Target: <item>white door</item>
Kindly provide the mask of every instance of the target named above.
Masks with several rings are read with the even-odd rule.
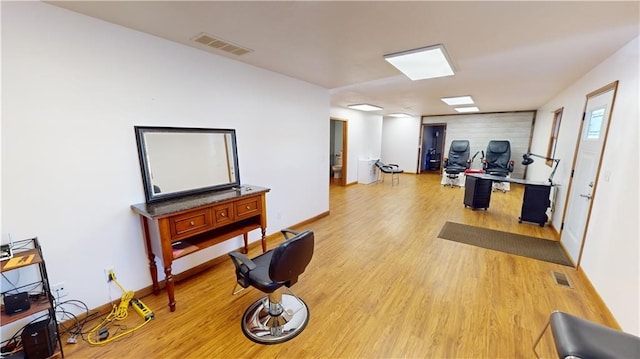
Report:
[[[600,166],[601,157],[606,139],[611,110],[613,104],[617,82],[587,96],[584,119],[578,145],[578,150],[573,169],[573,175],[568,196],[567,209],[562,232],[561,240],[576,264],[579,265],[583,244],[597,184],[597,179]]]

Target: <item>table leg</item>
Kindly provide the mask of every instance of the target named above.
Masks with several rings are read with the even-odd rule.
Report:
[[[143,230],[143,234],[145,241],[146,249],[149,263],[149,267],[152,280],[152,286],[154,295],[158,295],[160,291],[158,280],[157,271],[157,266],[155,260],[155,256],[152,250],[149,231],[148,221],[145,216],[140,216],[141,225]]]
[[[174,313],[176,304],[174,293],[174,279],[172,273],[172,268],[171,266],[167,266],[164,271],[165,273],[165,279],[167,294],[168,294],[170,311]]]
[[[261,236],[261,241],[263,253],[264,253],[267,251],[266,238],[266,228],[262,227],[261,230],[262,238]]]
[[[248,254],[249,249],[248,244],[248,232],[244,232],[246,233],[243,233],[244,245],[244,254]]]

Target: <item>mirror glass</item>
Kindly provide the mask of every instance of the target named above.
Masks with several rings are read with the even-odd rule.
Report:
[[[155,201],[211,191],[228,189],[240,185],[237,154],[235,130],[225,129],[160,127],[148,127],[136,126],[135,130],[144,188],[147,202]]]

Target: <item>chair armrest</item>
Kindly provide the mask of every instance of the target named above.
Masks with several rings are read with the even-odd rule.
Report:
[[[234,252],[230,252],[229,255],[232,259],[236,268],[240,268],[240,264],[244,264],[249,270],[253,270],[257,267],[255,263],[250,259],[243,254],[235,251]]]
[[[443,161],[444,167],[447,167],[448,165],[448,161],[449,161],[447,157],[444,157]]]
[[[288,240],[290,238],[289,235],[289,234],[293,234],[294,236],[300,233],[289,229],[282,229],[281,232],[285,238],[286,239]]]
[[[509,163],[508,168],[509,172],[513,172],[514,168],[514,160],[510,160]]]
[[[231,258],[235,268],[236,278],[237,283],[244,288],[250,287],[251,283],[249,276],[249,273],[253,270],[257,268],[256,264],[250,259],[244,255],[236,251],[228,253]]]

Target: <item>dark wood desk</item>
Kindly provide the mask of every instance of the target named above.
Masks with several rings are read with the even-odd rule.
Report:
[[[174,280],[172,272],[173,260],[241,235],[244,237],[244,251],[248,253],[248,231],[261,228],[261,241],[263,252],[266,252],[266,227],[267,223],[266,202],[266,194],[271,189],[246,185],[239,189],[195,195],[154,203],[143,203],[132,205],[131,209],[139,215],[153,283],[153,292],[157,295],[160,290],[155,259],[157,253],[163,260],[166,287],[171,311],[175,311]],[[157,235],[151,236],[150,227],[155,227]]]
[[[465,176],[473,178],[472,182],[476,182],[484,183],[484,186],[469,186],[465,185],[465,207],[471,203],[475,204],[480,203],[482,205],[472,206],[472,208],[488,208],[489,202],[489,198],[483,198],[487,196],[490,198],[491,191],[477,191],[476,188],[491,188],[490,182],[505,182],[523,184],[525,187],[521,212],[519,219],[519,223],[526,222],[536,223],[543,227],[548,220],[546,213],[547,208],[549,208],[551,203],[549,199],[552,184],[546,182],[525,180],[479,173],[470,173]],[[483,196],[478,200],[477,196]]]
[[[516,183],[525,185],[550,186],[552,185],[547,182],[535,181],[526,180],[508,177],[504,177],[492,175],[484,173],[467,173],[466,176],[471,176],[482,179],[486,180],[490,180],[494,182],[503,182]]]

